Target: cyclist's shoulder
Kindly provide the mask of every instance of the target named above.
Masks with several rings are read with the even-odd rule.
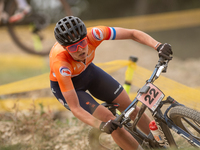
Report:
[[[54,60],[54,58],[67,56],[68,53],[67,52],[57,41],[52,48],[49,55],[50,59],[53,58]]]
[[[57,51],[59,51],[63,49],[63,47],[57,42],[56,41],[51,50],[54,50],[54,52]]]
[[[50,63],[54,63],[57,62],[70,64],[70,61],[72,61],[72,59],[68,52],[57,42],[56,42],[51,50],[49,55],[50,61]]]
[[[115,34],[116,36],[115,32],[116,33],[114,28],[113,27],[103,26],[93,26],[95,27],[91,27],[87,28],[87,36],[90,42],[96,44],[94,43],[98,44],[96,43],[100,44],[100,42],[102,42],[104,40],[111,40],[115,39]]]

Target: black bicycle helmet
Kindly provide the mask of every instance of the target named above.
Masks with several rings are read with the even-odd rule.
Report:
[[[72,16],[68,16],[59,20],[56,25],[54,30],[54,34],[57,41],[63,46],[67,46],[75,43],[79,41],[84,38],[87,34],[87,30],[85,25],[82,20],[77,17]]]

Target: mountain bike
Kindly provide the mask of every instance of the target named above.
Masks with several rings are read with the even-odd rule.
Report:
[[[9,18],[7,22],[5,22],[1,21],[0,25],[2,26],[6,26],[11,37],[15,44],[24,51],[28,53],[43,56],[48,55],[53,43],[56,42],[51,39],[53,33],[49,27],[50,23],[50,18],[47,13],[40,11],[34,10],[36,11],[32,11],[28,14],[21,20],[14,22],[9,22]],[[8,18],[14,14],[17,9],[17,5],[15,1],[16,0],[0,0],[0,20],[2,20],[2,14],[6,15]],[[58,0],[62,3],[62,7],[64,8],[66,15],[72,15],[71,7],[70,6],[66,0]],[[34,0],[31,0],[28,2],[33,3]]]
[[[164,93],[157,87],[153,83],[159,78],[160,74],[166,72],[169,61],[162,58],[160,58],[157,63],[151,77],[147,80],[145,84],[142,88],[138,90],[137,95],[130,105],[119,115],[116,111],[120,104],[111,104],[103,103],[102,105],[108,108],[116,117],[116,121],[120,122],[123,126],[138,142],[144,149],[152,149],[167,148],[196,147],[200,148],[200,112],[187,107],[177,101],[170,96],[165,99]],[[163,140],[162,143],[156,141],[156,140],[151,132],[147,135],[142,132],[137,126],[137,124],[142,115],[148,109],[150,113],[154,119],[157,125],[159,131]],[[105,135],[106,134],[95,128],[91,128],[88,135],[89,144],[92,149],[110,149],[107,145],[108,143],[110,147],[110,141],[106,141]],[[135,109],[138,104],[142,104],[141,105],[140,109],[134,121],[131,121],[129,116]]]

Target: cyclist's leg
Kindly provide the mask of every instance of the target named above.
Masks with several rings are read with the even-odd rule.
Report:
[[[51,90],[52,92],[56,98],[66,109],[70,110],[69,106],[68,105],[65,100],[65,99],[62,94],[59,86],[58,82],[50,81]]]
[[[115,117],[108,109],[103,106],[98,104],[91,95],[84,91],[78,90],[77,92],[76,90],[77,96],[78,96],[81,107],[83,108],[91,114],[96,118],[102,121],[106,122],[111,119],[114,120],[115,118]],[[128,150],[137,149],[139,144],[138,143],[131,135],[129,132],[128,132],[123,128],[118,128],[117,130],[113,131],[113,133],[111,135],[116,143],[122,148],[125,150]]]
[[[131,101],[128,95],[121,85],[113,78],[108,74],[98,67],[94,65],[93,66],[93,72],[92,72],[95,77],[95,78],[92,84],[90,85],[89,90],[91,94],[97,98],[107,102],[108,103],[119,103],[120,105],[119,110],[122,111],[126,109],[131,103]],[[138,124],[140,128],[145,134],[149,134],[150,131],[148,126],[151,120],[150,119],[150,118],[145,114],[144,113],[141,119],[138,123]],[[137,106],[136,111],[133,112],[131,116],[131,119],[134,120],[137,112],[138,112],[139,108]]]
[[[96,118],[102,121],[106,122],[111,119],[114,120],[115,118],[115,117],[108,109],[103,106],[98,104],[91,95],[84,91],[79,90],[77,91],[76,92],[79,99],[79,102],[82,108],[83,108],[91,114]],[[116,143],[122,148],[125,150],[136,149],[137,149],[139,144],[138,143],[131,135],[131,134],[127,132],[124,128],[118,128],[117,130],[113,131],[113,133],[111,135]]]
[[[77,91],[76,91],[81,107],[83,108],[95,117],[102,121],[106,122],[111,119],[115,119],[115,117],[108,109],[103,106],[98,104],[93,98],[92,96],[84,91],[79,90]],[[124,149],[137,149],[139,144],[138,143],[124,128],[118,128],[118,129],[111,134],[111,135],[117,144]],[[52,92],[61,104],[65,106],[68,110],[70,110],[60,90],[58,83],[56,82],[51,81],[51,88]]]
[[[108,103],[112,103],[112,101],[116,99],[121,93],[123,91],[123,87],[112,77],[101,69],[93,64],[90,67],[92,71],[92,72],[89,74],[93,76],[90,78],[93,78],[92,83],[90,83],[88,90],[93,96]],[[138,143],[124,128],[120,129],[118,128],[117,130],[113,132],[112,136],[116,143],[121,147],[125,149],[136,149],[140,148]],[[106,109],[102,106],[98,106],[94,112],[93,115],[101,120],[105,122],[113,118],[106,117],[106,114],[103,113],[105,112],[104,109]],[[120,103],[123,103],[123,101],[120,101]]]
[[[100,104],[96,102],[91,96],[92,95],[90,95],[84,91],[80,90],[77,90],[76,93],[78,97],[79,101],[81,107],[85,109],[85,110],[91,114],[93,114],[93,113],[95,110],[99,105]],[[50,81],[51,86],[51,90],[54,95],[59,102],[66,108],[69,110],[70,110],[70,109],[60,89],[58,82],[52,81]]]
[[[124,89],[119,96],[112,102],[115,103],[119,103],[120,105],[118,109],[120,110],[118,111],[122,111],[126,109],[131,103],[131,101],[128,95]],[[149,129],[149,125],[150,121],[151,121],[149,117],[144,113],[141,118],[139,122],[138,121],[138,126],[144,133],[148,135],[150,131]],[[139,111],[139,107],[137,107],[135,111],[130,115],[132,116],[130,116],[132,120],[134,120],[138,111]]]

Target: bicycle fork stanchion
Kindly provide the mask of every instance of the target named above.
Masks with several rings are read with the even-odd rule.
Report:
[[[125,82],[123,86],[127,93],[129,94],[132,82],[134,72],[136,68],[136,63],[138,59],[138,58],[134,56],[130,56],[129,58],[130,64],[129,64],[125,74]]]

